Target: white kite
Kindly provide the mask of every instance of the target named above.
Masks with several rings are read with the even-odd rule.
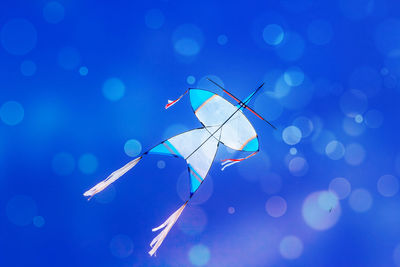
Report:
[[[203,127],[179,134],[162,142],[128,163],[92,188],[84,193],[84,196],[91,198],[96,194],[100,192],[136,165],[145,155],[152,154],[156,154],[167,155],[182,158],[187,162],[190,181],[190,195],[187,201],[163,223],[158,227],[151,230],[156,231],[163,229],[152,241],[150,245],[152,249],[148,252],[151,256],[155,253],[172,227],[175,223],[194,194],[198,189],[205,179],[214,160],[219,144],[222,144],[232,149],[251,153],[247,157],[235,159],[227,159],[222,162],[222,170],[229,166],[240,162],[253,156],[259,152],[259,145],[257,133],[252,125],[243,113],[243,109],[247,109],[270,125],[275,129],[276,128],[247,105],[257,92],[262,88],[263,84],[260,86],[243,101],[241,101],[222,87],[210,79],[208,80],[213,83],[238,102],[236,106],[220,96],[210,91],[198,88],[190,88],[176,100],[172,101],[170,99],[165,107],[167,109],[176,103],[187,93],[189,93],[192,108],[195,114],[201,123]]]

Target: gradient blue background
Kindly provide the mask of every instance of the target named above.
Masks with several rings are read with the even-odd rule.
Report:
[[[398,193],[400,169],[398,122],[400,98],[400,4],[393,0],[372,0],[308,1],[292,0],[253,2],[211,1],[15,1],[2,1],[0,15],[0,266],[396,266],[400,266],[400,202]],[[131,157],[170,136],[200,126],[186,96],[170,110],[163,109],[168,99],[175,99],[189,87],[199,86],[220,93],[218,89],[205,81],[203,77],[213,77],[236,95],[243,98],[264,81],[267,86],[250,105],[279,128],[275,131],[250,113],[246,113],[259,135],[261,154],[221,172],[219,164],[224,157],[242,157],[221,149],[206,181],[165,240],[155,257],[148,256],[149,242],[156,236],[151,231],[179,207],[188,193],[186,166],[182,160],[155,156],[145,158],[134,169],[97,197],[88,202],[81,194],[131,159],[123,150],[127,140],[135,139]],[[305,200],[313,193],[327,190],[335,177],[344,177],[351,185],[351,191],[335,204],[331,212],[321,209],[321,202],[309,206]],[[284,129],[296,123],[297,117],[306,117],[312,128],[302,128],[302,138],[290,131],[288,138],[282,138]],[[287,210],[278,205],[279,217],[272,217],[267,202],[278,195],[286,204]]]

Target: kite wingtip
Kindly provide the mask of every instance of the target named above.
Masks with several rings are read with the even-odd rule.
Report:
[[[89,189],[88,192],[87,190],[84,194],[83,192],[83,196],[89,198],[87,199],[89,202],[94,195],[92,192],[91,193]]]

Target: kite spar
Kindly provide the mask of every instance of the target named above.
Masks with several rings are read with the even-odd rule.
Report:
[[[259,149],[258,136],[251,124],[245,116],[242,111],[245,107],[258,117],[265,121],[275,129],[274,126],[249,107],[247,105],[257,92],[262,88],[264,84],[261,85],[242,102],[226,90],[220,85],[209,79],[213,83],[219,87],[239,103],[235,106],[217,94],[200,88],[190,88],[177,99],[173,101],[169,100],[165,108],[167,109],[178,102],[186,93],[189,93],[193,111],[203,126],[177,135],[164,141],[147,151],[118,170],[113,172],[110,176],[83,194],[90,198],[100,192],[135,166],[145,155],[152,154],[156,154],[167,155],[182,158],[187,162],[190,181],[190,195],[187,201],[162,224],[158,227],[151,230],[156,231],[163,229],[152,241],[150,245],[152,249],[148,253],[153,256],[170,230],[175,223],[194,194],[203,182],[206,177],[215,157],[219,144],[222,144],[232,149],[240,151],[253,152],[246,157],[237,159],[225,159],[222,164],[222,171],[227,167],[240,162],[253,156],[258,153]]]

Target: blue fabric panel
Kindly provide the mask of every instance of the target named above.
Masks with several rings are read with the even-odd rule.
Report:
[[[191,193],[193,193],[197,190],[201,183],[199,180],[200,178],[202,181],[202,177],[189,165],[188,164],[189,168],[190,179],[191,189]],[[194,172],[195,174],[195,175],[193,174]]]
[[[193,110],[195,110],[200,106],[208,99],[214,95],[214,93],[205,90],[197,89],[192,89],[188,92],[190,92],[190,96],[191,104],[193,108]]]
[[[254,152],[258,150],[259,148],[259,144],[257,136],[256,138],[255,138],[248,143],[247,144],[243,149],[243,151]]]
[[[172,149],[172,150],[175,154],[176,155],[180,157],[182,157],[181,155],[171,143],[167,140],[165,142],[168,146],[168,147]]]
[[[163,143],[160,144],[150,150],[149,153],[154,154],[170,155],[173,156],[173,154],[167,149]]]
[[[197,190],[201,183],[200,183],[196,177],[194,177],[190,172],[191,191],[189,192],[193,193]]]

